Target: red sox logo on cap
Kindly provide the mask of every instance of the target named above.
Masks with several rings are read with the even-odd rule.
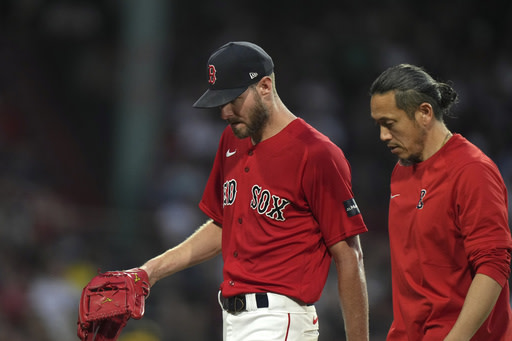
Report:
[[[214,65],[210,64],[208,67],[209,78],[208,83],[214,85],[216,81],[216,70]]]
[[[206,92],[192,105],[197,108],[209,108],[220,107],[232,101],[246,91],[250,85],[254,84],[261,80],[264,76],[269,76],[272,74],[274,65],[270,56],[259,46],[249,42],[241,41],[237,42],[230,42],[217,49],[209,58],[207,64],[207,78],[209,87]],[[216,76],[219,71],[221,74],[221,80]]]

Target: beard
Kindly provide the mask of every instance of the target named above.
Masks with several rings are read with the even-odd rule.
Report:
[[[417,164],[423,161],[420,156],[416,155],[412,155],[405,159],[403,159],[399,158],[399,163],[404,166],[410,166],[416,164]]]
[[[250,110],[248,117],[248,122],[244,122],[244,125],[234,126],[232,124],[232,130],[236,137],[242,139],[250,136],[254,144],[256,144],[260,142],[262,138],[263,130],[268,122],[269,118],[269,112],[258,95],[255,95],[255,104]]]
[[[418,125],[414,125],[418,128],[418,134],[412,145],[414,147],[412,152],[405,158],[399,158],[400,165],[409,166],[419,163],[423,161],[423,152],[425,148],[425,142],[427,134],[426,130]]]

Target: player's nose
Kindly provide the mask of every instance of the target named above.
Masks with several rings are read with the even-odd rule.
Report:
[[[234,115],[233,112],[231,105],[231,103],[228,103],[219,107],[220,111],[220,115],[223,120],[227,120]]]
[[[385,127],[381,126],[380,129],[380,139],[385,142],[390,141],[392,137],[390,132],[388,131],[390,130]]]

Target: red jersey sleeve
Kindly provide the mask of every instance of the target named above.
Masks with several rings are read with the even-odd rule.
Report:
[[[507,190],[496,166],[488,160],[482,162],[474,162],[463,167],[458,176],[455,197],[456,209],[458,214],[456,222],[464,239],[467,256],[475,272],[488,275],[502,285],[505,284],[510,274],[510,252],[512,245],[510,230],[508,224],[508,201]]]
[[[309,151],[311,155],[305,168],[303,185],[305,194],[314,216],[318,223],[325,242],[328,247],[346,238],[368,231],[354,197],[351,182],[351,169],[342,151],[334,145],[324,144],[321,150],[313,149]]]

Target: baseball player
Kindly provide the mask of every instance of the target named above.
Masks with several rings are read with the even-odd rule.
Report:
[[[314,304],[320,297],[333,258],[337,269],[339,293],[347,340],[368,340],[368,302],[362,252],[358,235],[367,230],[351,189],[351,172],[349,164],[342,151],[326,137],[288,110],[278,96],[275,84],[274,65],[271,58],[260,46],[247,42],[230,42],[217,49],[208,60],[207,69],[208,89],[193,105],[198,108],[219,108],[221,118],[229,123],[221,137],[213,167],[199,206],[210,219],[182,243],[145,263],[141,268],[147,272],[151,286],[165,277],[222,253],[224,265],[218,300],[223,312],[223,340],[295,341],[318,340],[319,321]]]
[[[392,173],[389,212],[389,233],[391,253],[393,306],[394,319],[387,337],[388,341],[453,341],[499,341],[512,340],[512,314],[510,304],[508,279],[510,272],[512,241],[508,224],[507,191],[497,166],[480,150],[459,134],[450,133],[442,119],[457,100],[457,94],[450,85],[436,81],[421,68],[411,65],[398,65],[385,70],[371,86],[371,115],[380,127],[380,138],[399,159]]]

